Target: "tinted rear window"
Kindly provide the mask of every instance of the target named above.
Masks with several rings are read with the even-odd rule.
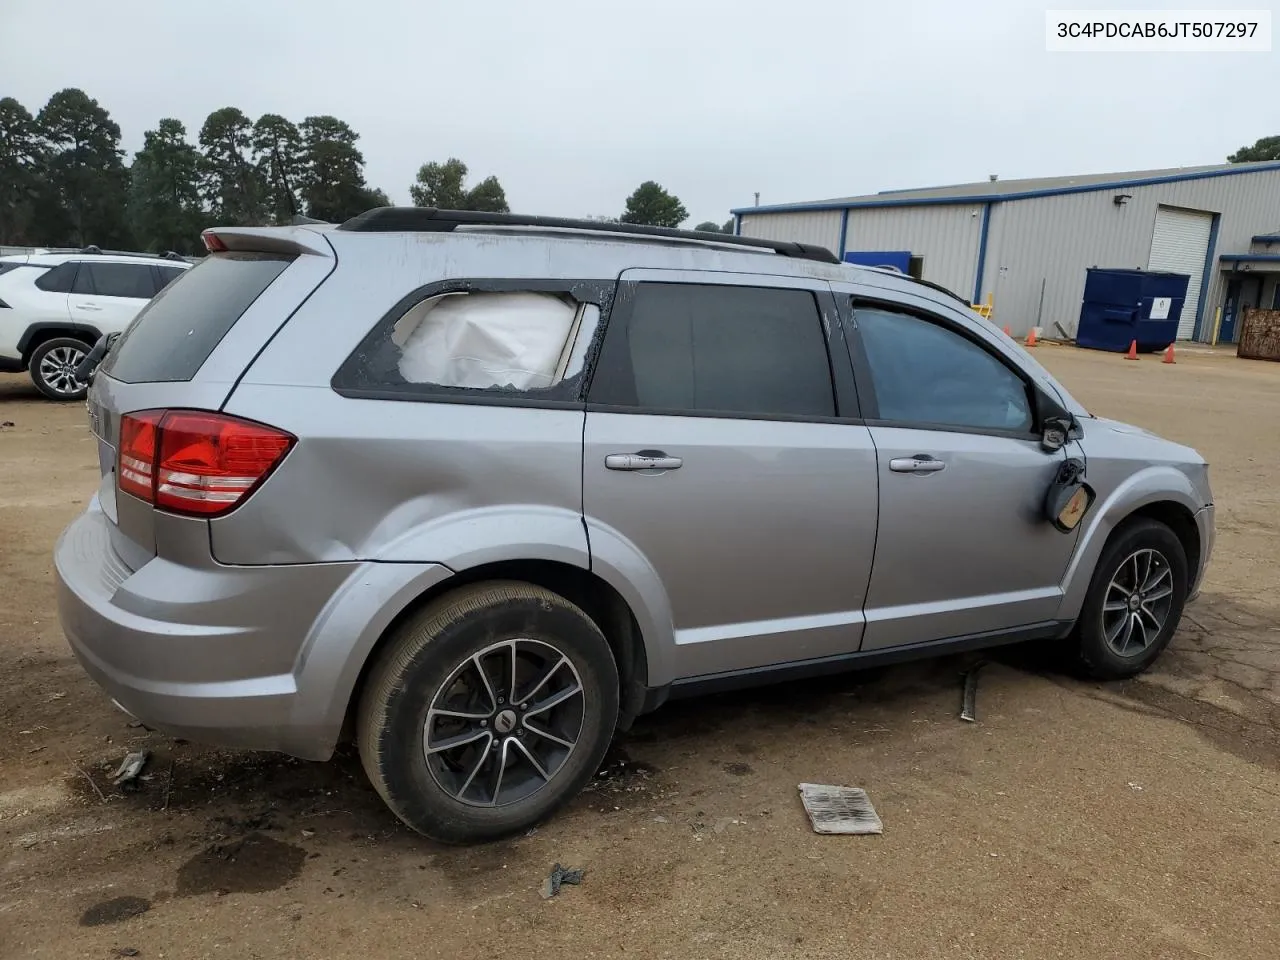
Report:
[[[130,382],[173,382],[190,380],[235,323],[264,290],[287,268],[294,258],[288,255],[237,252],[211,255],[161,291],[137,316],[114,346],[102,365],[103,372],[115,379]]]

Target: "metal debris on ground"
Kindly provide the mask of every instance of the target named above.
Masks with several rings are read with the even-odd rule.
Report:
[[[862,835],[883,833],[883,825],[865,790],[851,787],[802,783],[799,787],[803,804],[816,834]]]
[[[964,676],[964,686],[962,710],[960,716],[963,721],[976,722],[976,699],[978,674],[986,665],[986,661],[979,661],[970,668]]]
[[[122,786],[136,780],[146,764],[150,756],[149,751],[142,750],[128,753],[112,776],[112,783],[116,786]]]
[[[566,870],[557,862],[548,877],[544,882],[541,893],[542,899],[549,899],[559,894],[562,884],[580,885],[583,881],[585,869],[574,869]]]
[[[140,956],[140,952],[137,948],[131,947],[123,947],[113,950],[116,957],[136,957]]]

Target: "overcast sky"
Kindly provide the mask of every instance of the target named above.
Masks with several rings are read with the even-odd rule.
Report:
[[[838,0],[287,0],[0,0],[0,96],[14,95],[34,113],[59,88],[78,85],[111,112],[131,153],[161,116],[182,119],[193,140],[209,111],[232,104],[248,114],[336,115],[359,132],[368,181],[402,203],[420,163],[456,156],[468,163],[474,180],[496,174],[516,212],[570,215],[619,214],[629,191],[653,178],[684,200],[692,221],[724,220],[733,206],[803,200],[972,180],[1128,170],[1220,162],[1240,145],[1280,132],[1276,95],[1280,54],[1050,54],[1045,51],[1044,8],[1021,0],[940,0],[933,2]],[[1276,10],[1276,0],[1222,4],[1198,0],[1196,8],[1256,7]]]

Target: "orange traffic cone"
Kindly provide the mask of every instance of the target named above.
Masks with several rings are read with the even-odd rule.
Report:
[[[1004,335],[1011,337],[1011,330],[1009,325],[1005,325],[1003,328]]]
[[[1171,342],[1164,353],[1163,363],[1168,364],[1172,364],[1176,363],[1174,356],[1174,346]]]
[[[1025,346],[1029,348],[1035,347],[1037,343],[1035,328],[1033,327],[1030,331],[1025,342]]]
[[[1137,349],[1136,339],[1132,340],[1127,353],[1124,359],[1131,360],[1139,360]]]

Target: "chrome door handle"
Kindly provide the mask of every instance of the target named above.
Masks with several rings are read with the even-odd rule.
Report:
[[[897,458],[890,460],[890,471],[902,473],[916,473],[921,474],[938,472],[946,468],[945,462],[923,455],[919,455],[909,458]]]
[[[679,469],[683,462],[681,458],[667,455],[660,451],[643,451],[636,453],[607,455],[605,459],[606,469],[622,471],[660,471]]]

